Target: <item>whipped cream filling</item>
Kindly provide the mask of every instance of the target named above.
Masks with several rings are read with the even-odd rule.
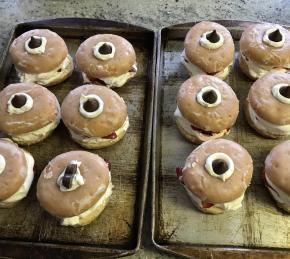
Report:
[[[85,180],[83,176],[81,174],[79,168],[81,164],[81,162],[76,160],[71,161],[71,164],[75,164],[77,165],[77,169],[76,173],[73,178],[72,183],[72,184],[71,188],[67,188],[62,184],[63,176],[64,178],[66,167],[63,171],[59,176],[57,182],[60,188],[60,191],[65,192],[67,192],[72,191],[85,184]]]
[[[218,133],[213,133],[213,132],[209,135],[210,134],[205,134],[200,131],[197,130],[192,128],[192,124],[185,118],[183,116],[180,111],[178,107],[177,107],[174,113],[175,120],[178,121],[179,124],[188,135],[195,137],[202,141],[206,141],[214,138],[218,138],[223,136],[224,134],[228,134],[229,132],[230,131],[226,129]]]
[[[110,178],[108,187],[107,187],[105,192],[99,200],[90,208],[79,215],[71,217],[63,218],[61,220],[61,225],[68,226],[80,225],[81,220],[89,217],[94,214],[96,210],[100,209],[100,210],[99,214],[104,208],[105,204],[112,193],[113,185],[111,181],[111,172],[110,174]]]
[[[94,46],[93,51],[95,57],[101,60],[108,60],[113,58],[115,54],[116,49],[115,48],[114,44],[113,44],[110,42],[100,42],[98,43]],[[101,54],[99,51],[102,45],[105,45],[103,44],[109,45],[111,48],[111,53],[107,54]]]
[[[32,109],[33,105],[33,100],[31,96],[25,93],[14,93],[9,99],[7,105],[7,112],[10,114],[21,114],[26,112]],[[26,102],[23,106],[19,108],[15,107],[12,103],[12,101],[16,95],[21,95],[25,97],[26,98]]]
[[[13,203],[18,201],[22,199],[27,196],[29,190],[33,180],[34,174],[33,169],[34,165],[34,161],[33,157],[28,153],[29,152],[23,151],[25,156],[27,168],[27,175],[25,179],[23,184],[21,186],[17,191],[17,192],[5,200],[4,200],[0,202],[0,206],[3,205],[5,206],[6,205],[9,203]]]
[[[31,39],[30,37],[27,41],[26,39],[25,46],[25,50],[30,54],[38,55],[39,54],[43,54],[45,51],[47,40],[45,37],[33,36],[36,40],[37,39],[41,40],[41,45],[39,47],[31,49],[29,46],[29,44],[31,40]]]
[[[6,161],[4,157],[5,156],[0,155],[0,174],[3,172],[6,166]]]
[[[42,85],[48,85],[53,82],[59,78],[61,78],[66,75],[70,73],[73,69],[73,61],[71,56],[67,54],[67,56],[64,60],[57,68],[45,73],[33,74],[25,73],[16,69],[21,82],[36,83]]]
[[[80,102],[79,111],[85,118],[94,118],[101,114],[103,112],[104,104],[103,100],[97,95],[93,94],[86,95],[82,94],[80,98]],[[95,99],[98,103],[98,107],[95,111],[91,112],[86,111],[84,108],[84,103],[90,99]]]
[[[214,43],[210,41],[207,39],[207,35],[212,33],[214,31],[209,31],[204,33],[203,33],[200,39],[200,45],[208,49],[217,49],[221,47],[224,43],[224,39],[223,35],[218,32],[215,32],[218,34],[219,38],[218,42]]]
[[[285,65],[285,66],[280,68],[276,67],[268,66],[267,68],[264,66],[259,65],[259,64],[252,60],[246,57],[244,54],[240,53],[240,57],[238,58],[242,58],[245,62],[248,68],[249,74],[254,78],[259,78],[270,72],[272,70],[278,70],[276,71],[286,70],[290,69],[290,63]]]
[[[200,74],[205,75],[203,74],[208,75],[208,73],[207,73],[200,68],[194,64],[192,64],[186,56],[185,51],[184,49],[181,55],[182,57],[181,61],[182,63],[187,69],[191,75],[192,76]],[[221,71],[214,74],[212,75],[217,77],[219,78],[224,79],[225,79],[229,73],[232,65],[234,64],[232,63],[231,63]]]
[[[267,186],[267,187],[274,199],[278,202],[282,204],[290,207],[290,195],[287,194],[279,188],[268,178],[266,174],[265,175],[266,181],[269,186]]]
[[[242,203],[244,196],[244,192],[241,196],[234,200],[229,202],[221,203],[211,203],[213,204],[211,208],[219,208],[225,210],[236,210],[242,207]],[[198,207],[202,209],[203,209],[202,200],[191,192],[184,184],[184,187],[188,194],[193,204]]]
[[[127,81],[135,76],[137,72],[137,65],[135,64],[133,65],[134,71],[134,72],[127,71],[129,72],[122,74],[118,76],[107,77],[97,78],[99,79],[105,82],[105,83],[109,88],[112,87],[122,87]],[[86,74],[82,72],[84,83],[95,83],[89,79]]]
[[[284,125],[276,125],[269,122],[259,117],[252,107],[250,103],[248,105],[248,109],[250,118],[253,123],[259,130],[268,132],[268,133],[279,136],[283,135],[287,135],[290,134],[290,124]]]
[[[234,163],[232,159],[227,154],[218,152],[212,154],[207,158],[205,163],[205,167],[208,173],[212,176],[220,179],[225,182],[227,179],[231,177],[231,176],[234,172]],[[225,161],[228,167],[227,171],[222,174],[216,174],[213,169],[213,162],[216,160],[221,160]]]
[[[73,139],[74,139],[79,143],[81,143],[87,146],[89,146],[93,147],[98,144],[111,142],[115,143],[114,142],[119,139],[119,136],[126,132],[129,127],[129,118],[127,117],[124,123],[120,128],[115,131],[115,133],[117,137],[113,139],[109,139],[100,137],[88,137],[78,134],[77,134],[71,130],[69,130]]]
[[[46,138],[58,125],[60,121],[61,117],[60,113],[59,111],[55,121],[52,122],[40,129],[33,131],[25,133],[14,135],[10,135],[13,140],[18,143],[26,143],[33,142]]]
[[[269,34],[270,34],[278,29],[276,28],[270,28],[272,29],[268,29],[265,33],[262,40],[263,40],[264,43],[270,46],[275,48],[279,48],[283,46],[285,42],[285,36],[279,29],[282,39],[282,40],[278,42],[273,41],[269,39]]]

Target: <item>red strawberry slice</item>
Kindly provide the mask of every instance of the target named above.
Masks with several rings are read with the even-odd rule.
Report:
[[[117,138],[117,134],[114,132],[115,133],[112,133],[109,135],[101,138],[108,139],[116,139]]]
[[[177,177],[182,177],[182,173],[183,169],[182,167],[176,167],[176,173]]]
[[[214,204],[206,202],[202,202],[202,208],[209,208],[213,206]]]
[[[104,159],[109,169],[110,171],[111,169],[111,162],[109,160],[105,159]]]
[[[202,134],[209,135],[213,135],[213,132],[203,130],[196,127],[192,125],[191,124],[191,128],[195,131],[198,131],[202,133]]]
[[[92,78],[88,77],[90,81],[94,84],[96,84],[106,86],[106,84],[103,80],[95,78]]]

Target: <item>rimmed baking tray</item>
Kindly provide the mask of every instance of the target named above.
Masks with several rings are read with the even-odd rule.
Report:
[[[237,64],[237,55],[239,39],[244,28],[252,22],[232,21],[216,21],[229,29],[234,39],[236,47],[236,56],[234,66],[227,80],[228,84],[233,87],[240,101],[240,113],[236,124],[227,138],[236,141],[245,147],[252,155],[254,162],[254,174],[251,186],[247,190],[242,209],[218,215],[207,215],[195,210],[176,176],[175,167],[183,166],[186,158],[196,146],[185,140],[178,131],[173,120],[173,114],[176,107],[176,95],[180,86],[189,76],[185,68],[181,63],[181,53],[183,49],[183,43],[186,33],[195,23],[180,24],[164,28],[158,32],[158,41],[155,98],[153,128],[152,170],[153,174],[152,201],[152,240],[156,247],[164,251],[180,256],[188,257],[209,258],[213,257],[222,258],[226,256],[241,258],[251,257],[268,258],[278,257],[289,258],[290,246],[290,216],[278,209],[260,179],[260,175],[266,155],[276,145],[282,141],[263,138],[250,129],[244,118],[243,105],[250,86],[253,82],[243,75]]]
[[[26,149],[32,153],[36,161],[34,184],[27,198],[14,208],[0,211],[0,256],[23,258],[31,257],[36,258],[48,257],[53,258],[63,258],[68,256],[72,258],[111,257],[123,256],[135,253],[140,245],[147,186],[150,152],[152,124],[154,82],[156,57],[156,37],[153,31],[129,24],[103,20],[80,18],[62,18],[58,19],[38,21],[19,24],[14,28],[1,61],[0,79],[1,89],[10,83],[17,82],[16,73],[8,54],[8,48],[14,38],[28,30],[38,28],[47,28],[58,33],[66,41],[71,55],[73,56],[81,42],[90,36],[100,33],[111,33],[123,36],[132,43],[136,51],[138,66],[137,76],[121,89],[115,89],[127,103],[130,122],[130,127],[124,139],[115,145],[101,150],[93,151],[112,163],[112,181],[114,185],[113,194],[108,206],[99,218],[89,225],[79,228],[63,227],[58,224],[56,220],[41,209],[37,201],[35,185],[39,175],[49,160],[61,153],[82,148],[72,141],[67,130],[62,123],[49,138],[39,144],[30,146]],[[76,68],[72,76],[63,83],[49,88],[57,97],[60,103],[69,91],[83,83],[80,73]]]

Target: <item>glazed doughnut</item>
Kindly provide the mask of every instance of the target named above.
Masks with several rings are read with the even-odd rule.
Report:
[[[182,182],[194,205],[200,210],[206,213],[210,213],[215,214],[222,213],[227,210],[235,210],[241,207],[245,192],[251,181],[253,170],[253,163],[250,154],[241,146],[233,141],[222,139],[206,141],[198,147],[190,154],[186,160],[185,165],[182,171],[182,176],[179,178]]]
[[[82,43],[78,49],[76,55],[76,61],[78,66],[82,72],[84,80],[84,83],[90,83],[103,84],[109,87],[121,87],[130,79],[136,75],[137,71],[136,55],[133,46],[125,39],[117,35],[109,34],[99,34],[89,38]]]
[[[61,109],[62,119],[64,123],[69,130],[73,139],[82,146],[89,149],[94,149],[106,147],[114,144],[123,138],[129,126],[129,120],[127,111],[127,107],[123,99],[114,91],[104,86],[94,85],[83,85],[71,91],[65,98],[62,104]]]
[[[16,143],[23,145],[28,145],[37,143],[49,136],[58,125],[60,120],[60,107],[56,96],[46,88],[36,84],[30,83],[17,83],[15,84],[11,84],[4,88],[0,93],[0,130],[2,131],[12,138]]]
[[[177,108],[174,115],[177,126],[181,133],[190,141],[196,143],[200,143],[204,141],[221,137],[225,134],[228,134],[230,129],[234,124],[237,118],[239,110],[239,102],[232,88],[223,81],[216,77],[205,75],[197,75],[190,78],[183,83],[178,91],[177,100]]]
[[[73,62],[71,56],[69,55],[67,46],[63,39],[56,33],[46,29],[34,29],[36,30],[31,30],[24,33],[14,40],[11,45],[9,51],[10,55],[20,78],[20,82],[36,83],[45,86],[55,85],[63,81],[70,76],[73,70]]]
[[[287,72],[290,68],[290,33],[288,30],[277,24],[264,23],[248,26],[242,34],[240,41],[239,64],[242,71],[249,77],[255,80],[270,72]]]
[[[37,185],[37,197],[42,207],[52,215],[58,218],[63,226],[82,226],[88,224],[98,217],[106,206],[112,193],[112,186],[110,170],[107,163],[98,155],[84,151],[71,151],[59,155],[52,159],[44,169],[39,178]]]
[[[234,59],[234,44],[230,32],[223,26],[217,23],[207,21],[203,21],[193,26],[187,34],[184,43],[184,50],[182,54],[182,62],[192,76],[198,74],[206,74],[215,76],[221,79],[225,79],[229,73]]]
[[[268,137],[275,138],[290,135],[290,74],[277,72],[271,72],[260,78],[251,86],[246,103],[245,111],[247,120],[251,127],[255,129],[260,134]]]
[[[20,148],[14,143],[8,139],[0,139],[0,208],[8,208],[13,206],[21,200],[26,197],[33,181],[34,173],[33,169],[34,165],[34,160],[32,156],[26,151]]]
[[[290,190],[289,186],[290,176],[289,168],[290,164],[289,162],[290,146],[290,140],[283,142],[272,149],[265,161],[265,171],[264,169],[265,177],[265,183],[267,188],[279,207],[290,213]]]

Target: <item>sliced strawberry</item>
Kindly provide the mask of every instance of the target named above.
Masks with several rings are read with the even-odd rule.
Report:
[[[202,208],[209,208],[213,206],[214,204],[206,202],[202,202]]]
[[[109,160],[105,159],[104,159],[109,169],[110,171],[111,169],[111,162]]]
[[[201,132],[202,134],[209,135],[213,135],[213,132],[203,130],[196,127],[192,125],[191,126],[191,127],[193,130]]]
[[[116,139],[117,138],[117,134],[114,132],[109,135],[101,138],[108,139]]]
[[[94,84],[102,85],[105,86],[106,84],[103,80],[96,78],[92,78],[88,77],[90,81]]]
[[[177,177],[182,177],[182,173],[183,169],[182,167],[176,167],[176,173]]]

